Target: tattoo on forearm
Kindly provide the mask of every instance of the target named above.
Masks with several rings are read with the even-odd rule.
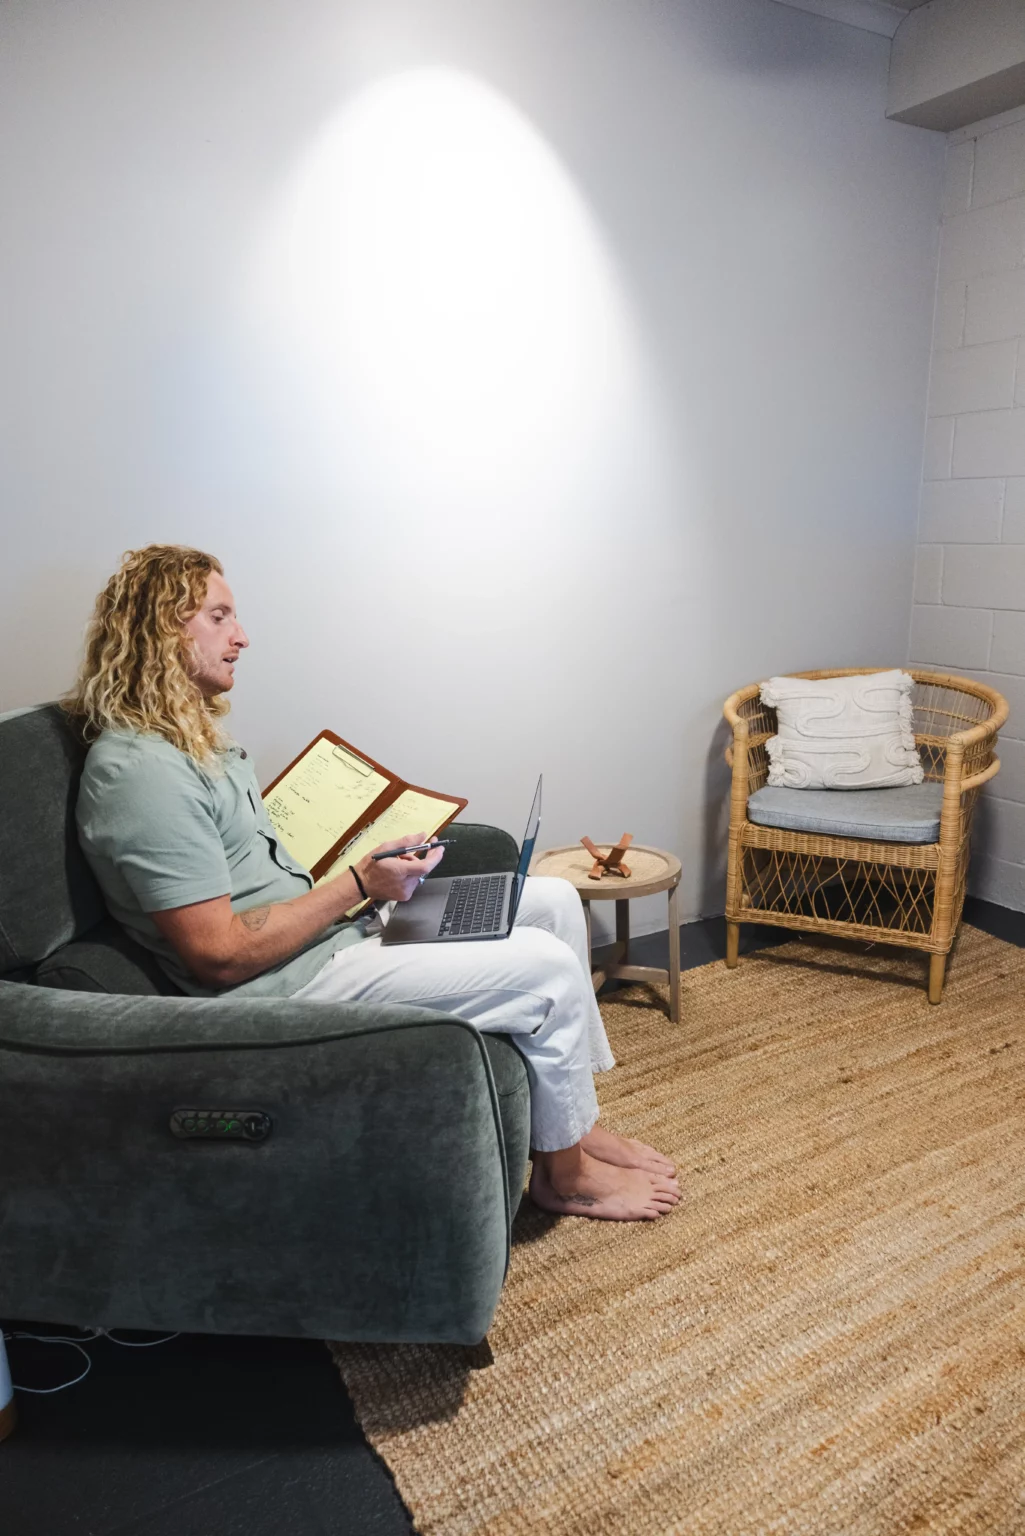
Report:
[[[268,905],[246,910],[238,914],[241,921],[250,931],[258,931],[266,924],[271,909]]]

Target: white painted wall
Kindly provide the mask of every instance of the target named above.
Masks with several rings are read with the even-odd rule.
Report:
[[[963,671],[990,683],[1008,698],[1012,710],[1000,743],[1001,772],[984,790],[978,814],[970,888],[979,896],[1025,911],[1025,109],[952,134],[948,145],[926,452],[910,651],[912,662]]]
[[[943,140],[884,120],[887,40],[761,0],[720,1],[436,0],[93,0],[89,6],[7,0],[0,51],[0,492],[6,526],[0,582],[1,709],[52,696],[70,681],[90,601],[125,548],[156,539],[198,542],[223,558],[254,644],[240,666],[232,720],[267,778],[325,724],[414,780],[470,796],[469,814],[519,831],[539,767],[546,777],[545,843],[632,833],[683,855],[685,914],[720,910],[725,780],[719,719],[724,695],[757,676],[807,666],[889,664],[905,652],[912,571]],[[664,907],[652,901],[641,926],[665,926]]]

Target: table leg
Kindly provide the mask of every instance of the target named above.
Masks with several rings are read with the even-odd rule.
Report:
[[[617,961],[625,964],[629,963],[630,926],[629,905],[629,899],[616,900],[616,934],[617,946],[621,946],[621,950],[617,957]]]
[[[669,952],[670,1018],[673,1023],[680,1023],[680,932],[677,897],[678,887],[674,886],[668,894]]]
[[[591,902],[582,896],[581,898],[585,921],[587,945],[588,964],[595,992],[599,991],[605,980],[605,973],[595,974],[593,962]]]

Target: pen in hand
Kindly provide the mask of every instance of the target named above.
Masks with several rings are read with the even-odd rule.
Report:
[[[401,857],[407,855],[430,851],[434,848],[448,846],[456,840],[437,840],[426,843],[376,852],[371,855],[372,861]]]

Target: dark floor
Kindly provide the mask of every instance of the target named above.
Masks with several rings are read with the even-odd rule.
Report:
[[[385,1469],[363,1440],[336,1369],[323,1346],[316,1342],[192,1335],[149,1349],[120,1348],[103,1338],[89,1345],[93,1370],[82,1383],[49,1397],[17,1393],[19,1424],[13,1436],[0,1447],[0,1531],[6,1536],[181,1536],[198,1530],[224,1536],[402,1536],[413,1529]],[[75,1375],[83,1362],[74,1351],[13,1340],[8,1347],[14,1381],[44,1388]],[[691,968],[723,956],[724,926],[721,919],[686,925],[681,931],[682,966]],[[965,920],[1025,948],[1025,915],[969,900]],[[640,963],[665,964],[669,937],[665,932],[634,940],[632,958]],[[793,936],[749,927],[743,930],[742,952]]]

